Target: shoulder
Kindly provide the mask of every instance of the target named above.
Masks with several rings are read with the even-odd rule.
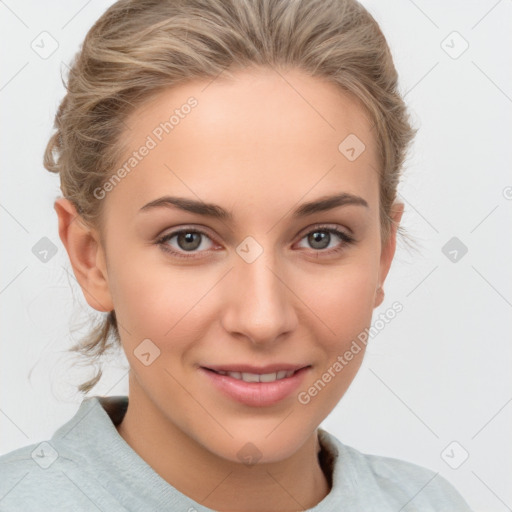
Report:
[[[334,436],[319,428],[321,437],[333,450],[335,459],[333,476],[334,480],[361,490],[365,495],[369,496],[368,503],[380,508],[375,508],[381,510],[389,510],[382,506],[384,501],[391,509],[402,510],[428,512],[472,512],[468,504],[452,484],[438,473],[414,463],[395,458],[364,453],[343,443]]]
[[[131,498],[126,496],[133,486],[123,480],[123,472],[136,458],[118,434],[112,421],[118,419],[126,409],[127,396],[105,397],[94,396],[83,399],[78,409],[70,419],[56,430],[51,439],[24,446],[0,456],[0,511],[5,512],[28,510],[42,512],[60,510],[72,510],[77,512],[95,510],[107,510],[111,512],[119,512],[127,510],[120,502]]]
[[[119,503],[111,497],[109,493],[102,492],[98,481],[78,452],[72,454],[53,440],[49,440],[28,445],[7,453],[0,456],[0,511],[5,512],[12,512],[21,510],[50,511],[69,509],[74,511],[103,510],[121,511]]]
[[[44,506],[48,493],[52,489],[57,489],[65,484],[65,472],[61,470],[63,466],[60,460],[55,467],[55,451],[49,441],[24,446],[0,456],[0,508],[7,511],[18,510],[22,504],[26,510],[44,510]]]

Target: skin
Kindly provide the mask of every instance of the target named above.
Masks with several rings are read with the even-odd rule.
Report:
[[[380,232],[376,142],[369,120],[358,102],[329,83],[295,70],[256,69],[237,71],[234,79],[198,80],[163,91],[129,116],[125,136],[127,154],[140,147],[154,128],[193,95],[199,103],[104,199],[104,232],[83,224],[69,200],[59,199],[54,203],[59,219],[59,233],[88,304],[98,311],[116,311],[123,349],[130,364],[128,411],[117,432],[163,479],[204,506],[224,511],[287,511],[314,507],[331,490],[317,457],[320,447],[316,429],[345,393],[361,365],[363,349],[307,404],[299,403],[296,392],[272,407],[253,407],[237,403],[213,388],[198,369],[199,365],[231,363],[267,364],[278,362],[311,364],[300,391],[307,390],[371,323],[373,309],[383,302],[382,287],[394,255],[397,229],[404,205],[396,202],[391,213],[394,223],[390,238],[384,244]],[[217,204],[234,213],[232,223],[166,207],[143,213],[138,210],[147,203],[168,194]],[[189,259],[171,256],[155,240],[182,227],[192,227],[208,233]],[[365,199],[369,206],[347,205],[294,220],[289,213],[299,205],[334,193],[349,192]],[[355,243],[347,244],[333,233],[323,253],[308,235],[324,224],[355,236]],[[357,159],[350,162],[337,147],[352,132],[367,146]],[[235,249],[249,235],[263,248],[263,253],[251,264],[240,257]],[[147,337],[160,349],[160,355],[147,367],[133,353]],[[262,456],[256,465],[242,464],[237,452],[250,441]],[[165,244],[187,255],[185,242],[175,237]]]

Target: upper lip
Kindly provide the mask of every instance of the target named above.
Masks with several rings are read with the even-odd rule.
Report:
[[[257,366],[246,364],[213,365],[203,366],[201,367],[216,371],[218,371],[248,373],[259,374],[265,374],[274,373],[280,371],[295,371],[311,365],[300,364],[278,363],[262,366]]]

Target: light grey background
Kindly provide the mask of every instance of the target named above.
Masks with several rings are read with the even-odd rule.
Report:
[[[457,1],[365,0],[364,4],[379,22],[390,44],[406,98],[419,132],[408,159],[399,195],[406,205],[403,224],[420,243],[420,253],[410,252],[401,242],[385,286],[386,300],[374,313],[374,319],[398,300],[404,309],[370,341],[363,365],[350,390],[322,426],[361,451],[406,459],[430,468],[448,478],[476,511],[512,511],[512,424],[511,319],[512,99],[512,1]],[[43,152],[51,132],[54,114],[64,92],[59,75],[78,49],[87,31],[112,1],[35,2],[0,1],[1,66],[0,95],[2,118],[0,140],[1,154],[0,220],[1,232],[0,321],[1,328],[0,387],[0,454],[47,438],[76,412],[80,399],[73,386],[91,374],[88,368],[79,368],[66,351],[82,331],[70,335],[70,327],[94,314],[84,301],[59,238],[53,200],[60,194],[58,176],[47,173],[42,164]],[[112,362],[93,394],[127,394],[127,364],[124,356]],[[57,254],[44,264],[31,250],[45,236],[57,247]],[[456,236],[457,261],[441,249]],[[59,46],[50,56],[39,53],[52,50],[50,37],[41,33],[47,31]],[[462,257],[461,243],[468,249]]]

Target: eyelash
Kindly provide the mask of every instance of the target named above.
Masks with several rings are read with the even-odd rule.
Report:
[[[355,243],[355,239],[351,236],[336,228],[323,226],[317,226],[317,227],[306,233],[300,240],[304,239],[309,235],[316,232],[326,232],[337,235],[343,242],[336,248],[327,250],[312,250],[320,255],[321,254],[326,254],[331,255],[343,251],[345,247]],[[184,228],[163,236],[156,241],[156,244],[160,246],[165,251],[176,257],[185,259],[196,258],[198,256],[194,256],[195,252],[191,252],[188,254],[170,248],[166,242],[178,235],[185,233],[196,233],[205,236],[211,240],[211,237],[205,232],[195,228]]]

